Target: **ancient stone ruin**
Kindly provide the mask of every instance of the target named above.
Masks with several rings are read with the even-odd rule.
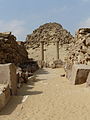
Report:
[[[34,59],[29,59],[28,56],[28,51],[27,53],[26,49],[24,45],[24,42],[20,41],[16,41],[16,37],[15,36],[10,33],[12,32],[6,32],[4,33],[0,33],[0,110],[7,104],[11,97],[12,96],[17,94],[17,88],[21,88],[19,87],[24,83],[26,83],[28,79],[28,77],[32,76],[33,72],[35,72],[38,68],[37,62],[35,61],[32,60]]]
[[[85,71],[87,71],[86,69],[87,67],[90,71],[89,65],[90,67],[90,28],[82,28],[80,29],[76,32],[76,34],[74,40],[69,46],[69,47],[68,51],[69,50],[68,56],[66,60],[66,69],[65,67],[67,74],[67,78],[70,79],[71,79],[71,72],[73,68],[71,67],[75,64],[77,64],[77,67],[79,67],[79,69],[83,69],[79,71],[82,71],[83,70],[85,74]],[[80,79],[77,79],[79,80],[75,83],[83,83],[83,80],[85,83],[86,79],[85,81],[83,76],[80,82]],[[77,76],[79,77],[81,76],[82,72]],[[76,76],[78,75],[74,72],[72,73],[77,75]],[[87,66],[82,66],[84,65],[83,64],[85,65]],[[79,65],[80,64],[82,64],[83,65]],[[86,76],[88,76],[87,74]]]
[[[69,58],[67,59],[71,62],[70,63],[74,64],[72,63],[83,64],[90,65],[90,28],[82,28],[78,30],[75,36],[74,41],[73,43],[72,41],[69,51]]]
[[[64,57],[62,58],[61,56],[65,56],[63,55],[62,54],[60,50],[62,49],[60,49],[62,45],[66,45],[66,46],[72,42],[73,40],[73,36],[59,24],[57,23],[48,23],[46,24],[45,24],[39,27],[38,29],[34,30],[32,34],[28,35],[27,36],[25,43],[26,47],[30,57],[31,57],[36,60],[40,63],[40,61],[44,61],[43,65],[44,64],[46,66],[52,66],[53,62],[59,59],[59,58],[63,60],[64,62]]]
[[[77,31],[74,37],[58,23],[48,23],[39,27],[38,29],[34,30],[32,34],[28,35],[25,42],[20,41],[16,41],[16,37],[10,32],[0,33],[0,110],[6,105],[11,97],[11,96],[16,95],[17,91],[22,85],[23,83],[27,84],[28,80],[29,77],[32,82],[32,79],[35,79],[35,75],[34,77],[33,74],[37,69],[45,67],[51,67],[52,69],[59,68],[64,68],[66,72],[66,75],[62,73],[61,77],[65,77],[66,76],[74,85],[86,83],[87,86],[90,86],[90,28],[82,28]]]
[[[76,64],[76,65],[81,64],[90,65],[90,28],[80,28],[76,33],[74,38],[67,30],[63,29],[63,28],[60,24],[54,23],[48,23],[41,26],[32,33],[33,34],[27,35],[27,36],[25,44],[28,52],[31,57],[40,62],[38,63],[41,64],[41,68],[42,66],[55,68],[60,67],[64,67],[66,71],[66,75],[68,79],[71,79],[71,72],[74,67],[72,69],[72,66]],[[76,84],[84,83],[83,82],[83,80],[79,81],[79,78],[77,82],[74,81],[75,85]],[[77,76],[77,73],[74,72],[76,76]],[[84,80],[85,83],[87,81],[85,80]],[[84,67],[83,69],[85,70]],[[80,67],[79,65],[78,67]],[[86,66],[85,68],[87,68]]]
[[[15,63],[17,65],[21,64],[27,61],[28,57],[28,54],[23,43],[24,42],[18,42],[16,41],[16,37],[15,36],[10,33],[12,32],[7,32],[5,33],[0,33],[0,62],[1,64],[8,63]]]

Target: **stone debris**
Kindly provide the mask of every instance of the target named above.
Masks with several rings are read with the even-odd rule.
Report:
[[[62,74],[59,76],[64,77],[65,77],[65,74]]]
[[[54,63],[52,62],[58,59],[59,59],[59,55],[62,54],[58,51],[60,51],[60,47],[64,45],[62,44],[67,44],[69,45],[73,40],[73,36],[59,24],[57,23],[48,23],[46,24],[45,24],[39,27],[38,29],[34,30],[32,34],[27,35],[26,42],[25,40],[25,45],[29,54],[29,56],[28,54],[29,58],[31,57],[36,60],[39,61],[41,60],[41,64],[42,64],[43,60],[45,63],[43,64],[48,67],[51,66],[51,62]],[[43,65],[39,65],[42,67]],[[42,47],[42,51],[41,49]],[[38,63],[40,64],[40,62]]]
[[[76,32],[74,40],[70,45],[69,43],[68,49],[69,53],[68,51],[68,57],[67,55],[65,67],[66,73],[67,78],[70,79],[72,68],[73,65],[76,64],[81,64],[90,65],[90,28],[81,28]]]
[[[60,60],[56,60],[52,63],[55,64],[55,68],[62,68],[64,66],[64,62],[63,61],[59,59]]]
[[[90,65],[90,28],[82,28],[78,30],[75,36],[74,43],[73,41],[70,45],[68,59],[69,63],[74,64],[83,64]]]
[[[40,43],[40,41],[45,41],[48,46],[50,41],[51,43],[53,41],[54,42],[55,40],[59,40],[61,45],[63,44],[67,44],[71,43],[71,42],[73,38],[74,37],[70,34],[71,33],[64,29],[63,28],[60,24],[56,23],[47,23],[43,25],[38,28],[39,29],[34,30],[32,34],[28,35],[27,34],[26,43],[27,48],[32,47],[33,47],[34,50],[35,48],[39,47]]]
[[[17,74],[18,88],[20,88],[21,87],[23,83],[27,83],[29,79],[30,81],[32,80],[28,78],[31,77],[32,77],[34,72],[39,69],[39,67],[37,63],[37,62],[32,59],[30,60],[29,60],[25,63],[21,65],[21,66],[17,68]]]
[[[63,68],[64,66],[64,62],[59,59],[54,61],[51,63],[52,64],[48,66],[52,68],[52,69],[57,68]]]
[[[12,32],[7,32],[3,33],[0,33],[0,62],[1,64],[10,63],[15,63],[17,65],[22,64],[22,63],[27,61],[28,57],[28,54],[23,43],[24,42],[18,42],[16,41],[16,37],[15,36],[10,33]]]

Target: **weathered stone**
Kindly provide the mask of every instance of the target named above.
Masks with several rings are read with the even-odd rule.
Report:
[[[70,60],[71,67],[73,64],[84,64],[89,65],[90,63],[90,28],[82,28],[78,30],[75,36],[74,41],[74,45],[72,42],[69,49],[69,53],[67,59],[68,60]]]
[[[88,88],[89,85],[90,87],[90,72],[89,72],[86,83]]]
[[[27,35],[27,37],[25,43],[28,53],[30,53],[30,57],[31,57],[38,61],[42,60],[46,61],[44,62],[50,64],[50,62],[52,62],[60,58],[61,60],[60,55],[61,54],[63,53],[60,53],[60,46],[68,44],[67,45],[73,41],[73,36],[59,24],[57,23],[48,23],[46,24],[45,24],[39,27],[38,29],[34,30],[32,34]],[[43,59],[41,59],[41,55],[40,45],[41,41],[44,41],[44,50],[42,54],[43,55],[44,52],[44,57],[42,55],[42,58],[45,58]]]
[[[90,37],[86,39],[86,46],[90,46]]]
[[[90,66],[89,65],[79,64],[77,65],[73,65],[72,69],[71,78],[71,82],[76,85],[77,84],[82,84],[86,82],[88,75],[90,71]]]
[[[54,66],[55,64],[55,68],[62,68],[64,65],[63,61],[62,61],[59,59],[54,61],[53,62]]]
[[[55,64],[53,64],[55,63],[51,64],[51,68],[53,69],[56,68]]]
[[[16,72],[16,68],[14,64],[9,63],[7,64],[0,64],[0,84],[8,84],[10,89],[12,93],[12,95],[15,95],[17,91],[17,79]]]
[[[0,110],[7,104],[10,99],[11,95],[10,97],[10,90],[9,85],[0,84]]]
[[[18,42],[16,41],[16,37],[15,36],[10,33],[12,32],[7,32],[9,33],[0,33],[0,64],[5,63],[15,63],[17,65],[21,64],[27,61],[28,57],[28,54],[25,48],[24,43],[25,42]]]

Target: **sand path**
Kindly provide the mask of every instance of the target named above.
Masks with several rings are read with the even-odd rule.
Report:
[[[19,90],[18,95],[19,96],[14,96],[10,101],[8,105],[4,108],[0,114],[0,120],[90,120],[90,88],[86,88],[85,85],[85,84],[77,86],[71,85],[69,81],[64,77],[60,77],[60,74],[66,73],[64,71],[64,69],[52,69],[48,68],[47,70],[46,68],[42,70],[38,70],[36,73],[36,82],[28,83],[28,85],[23,85],[23,87]]]

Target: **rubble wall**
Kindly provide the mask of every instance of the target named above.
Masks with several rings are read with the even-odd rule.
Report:
[[[73,63],[78,64],[83,64],[90,65],[90,28],[83,28],[79,29],[76,33],[75,37],[74,42],[73,41],[69,49],[68,61],[72,64],[75,64]]]
[[[47,23],[34,30],[32,34],[27,35],[27,37],[25,43],[28,53],[29,57],[30,59],[30,57],[38,61],[42,60],[41,59],[41,53],[40,42],[44,41],[44,58],[45,58],[44,60],[45,62],[50,64],[54,62],[53,61],[57,60],[57,55],[56,51],[57,53],[56,46],[56,41],[59,41],[59,53],[60,59],[63,59],[64,60],[63,56],[65,56],[64,53],[66,52],[65,49],[61,49],[61,46],[67,44],[69,45],[73,40],[73,36],[65,29],[59,24],[57,23]]]
[[[0,61],[1,65],[3,62],[4,64],[7,63],[16,63],[14,64],[18,65],[24,62],[28,59],[28,54],[25,48],[24,44],[21,44],[24,42],[21,43],[16,41],[16,37],[15,36],[10,33],[12,32],[7,32],[9,33],[0,33]]]
[[[70,79],[72,68],[73,65],[75,64],[80,65],[78,64],[83,64],[89,66],[90,66],[90,28],[81,28],[76,32],[74,40],[69,46],[68,49],[69,53],[68,51],[68,57],[66,59],[66,63],[65,68],[67,75],[68,79]]]

